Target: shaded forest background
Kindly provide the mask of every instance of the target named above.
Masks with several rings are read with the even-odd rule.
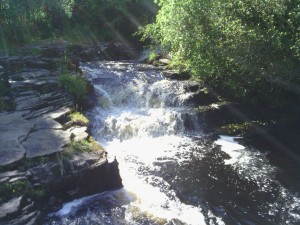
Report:
[[[0,3],[0,48],[5,49],[9,48],[13,45],[19,45],[42,39],[60,38],[61,37],[74,41],[83,41],[87,40],[94,41],[109,40],[116,39],[120,41],[128,39],[134,40],[132,34],[136,31],[138,27],[150,22],[154,19],[157,10],[152,0],[2,0]]]

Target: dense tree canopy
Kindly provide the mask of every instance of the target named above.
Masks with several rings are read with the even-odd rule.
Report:
[[[156,22],[145,29],[145,37],[150,37],[173,54],[173,61],[183,62],[195,76],[199,76],[214,87],[224,91],[232,96],[239,98],[245,96],[259,95],[261,100],[275,95],[288,94],[292,98],[299,98],[300,72],[300,0],[294,0],[218,0],[214,1],[206,0],[156,0],[160,7]]]
[[[130,39],[132,33],[136,31],[139,26],[149,22],[156,12],[154,8],[154,4],[152,0],[2,0],[0,3],[0,47],[4,47],[14,43],[25,43],[34,39],[39,39],[66,36],[71,36],[75,39],[86,38],[90,38],[99,39],[125,36]]]

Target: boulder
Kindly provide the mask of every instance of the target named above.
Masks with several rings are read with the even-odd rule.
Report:
[[[185,72],[180,72],[173,70],[167,70],[162,72],[163,76],[165,76],[167,78],[174,80],[189,80],[191,76],[189,76],[191,75]]]
[[[87,154],[83,153],[75,156],[71,159],[64,159],[61,164],[57,162],[50,162],[30,169],[33,181],[46,188],[48,193],[51,193],[50,199],[53,199],[49,203],[53,207],[57,206],[58,202],[64,201],[69,201],[75,198],[91,195],[105,191],[118,189],[122,187],[122,181],[119,172],[118,163],[116,160],[110,163],[104,158],[98,154],[92,153]]]

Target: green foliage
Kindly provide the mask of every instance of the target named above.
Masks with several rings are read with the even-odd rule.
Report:
[[[0,99],[0,111],[10,111],[14,110],[15,106],[14,102],[10,99]]]
[[[60,88],[63,88],[67,90],[73,97],[76,103],[82,102],[85,98],[86,99],[88,92],[88,84],[85,78],[79,75],[75,74],[74,74],[65,73],[58,76],[58,84]]]
[[[6,182],[0,185],[0,203],[2,203],[11,199],[15,197],[18,197],[22,195],[26,195],[36,201],[39,201],[43,199],[46,195],[46,191],[42,188],[33,188],[31,184],[28,180],[19,180],[21,181],[10,182]]]
[[[3,69],[0,65],[0,111],[8,111],[13,110],[15,106],[13,101],[12,100],[10,96],[11,95],[9,85],[7,76],[4,76],[4,72],[2,72]]]
[[[103,148],[91,137],[88,137],[90,138],[84,140],[78,141],[72,141],[63,152],[65,157],[70,158],[81,153],[88,152],[86,153],[90,153],[92,152],[100,154],[99,156],[102,157],[104,152]]]
[[[31,168],[35,167],[39,165],[48,163],[49,162],[53,162],[57,159],[54,156],[50,155],[48,156],[44,156],[36,157],[32,159],[28,159],[23,161],[19,163],[17,169],[20,171],[25,172]]]
[[[157,56],[157,54],[156,53],[152,51],[149,56],[148,61],[150,63],[154,62],[156,60]]]
[[[70,114],[69,117],[73,125],[74,124],[82,126],[87,126],[89,123],[89,121],[82,113],[78,112],[74,112]]]
[[[156,0],[160,7],[155,23],[147,26],[144,30],[144,39],[149,37],[171,52],[174,60],[185,62],[187,69],[195,76],[200,77],[217,90],[231,97],[239,99],[246,97],[254,102],[261,101],[273,102],[274,97],[279,97],[283,99],[292,98],[297,98],[300,82],[299,72],[300,68],[300,5],[299,0],[272,0],[268,1],[238,0],[213,1],[203,0]]]
[[[246,134],[247,132],[248,134],[252,131],[255,131],[255,129],[259,128],[261,129],[266,127],[271,124],[266,123],[268,122],[258,121],[249,121],[245,122],[239,123],[234,123],[226,124],[220,127],[221,132],[224,133],[232,135]]]
[[[152,0],[82,0],[0,0],[0,49],[7,49],[13,44],[22,44],[41,39],[61,37],[68,36],[81,41],[85,40],[94,41],[100,38],[116,38],[123,41],[124,36],[128,38],[136,31],[138,26],[143,25],[152,20],[156,11]]]

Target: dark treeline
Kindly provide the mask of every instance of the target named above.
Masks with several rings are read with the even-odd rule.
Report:
[[[69,38],[72,40],[95,40],[132,38],[132,34],[136,31],[139,26],[144,25],[152,20],[156,12],[155,6],[152,0],[0,0],[0,47],[3,49],[15,44],[23,44],[31,41],[59,37]]]

